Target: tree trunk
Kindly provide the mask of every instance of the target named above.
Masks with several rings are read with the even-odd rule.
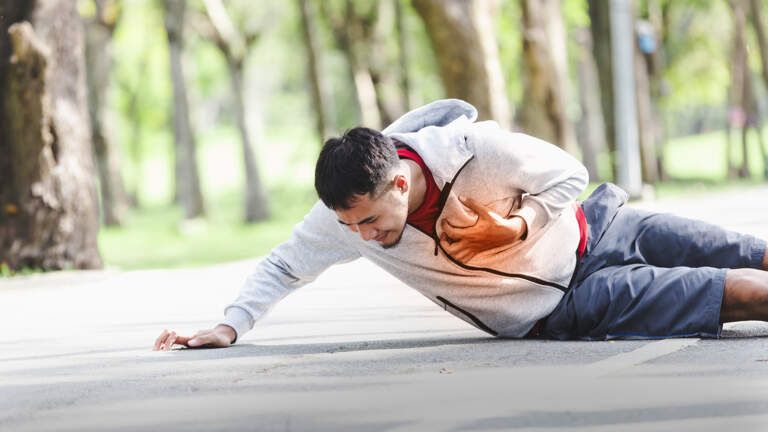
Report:
[[[655,51],[650,57],[649,63],[651,66],[649,73],[649,77],[652,99],[652,113],[655,125],[656,161],[656,169],[659,180],[663,181],[669,178],[664,167],[664,149],[666,137],[661,100],[664,90],[664,79],[663,72],[666,67],[665,42],[668,32],[665,27],[664,10],[659,0],[647,0],[648,14],[648,18],[654,33],[657,39],[657,46]]]
[[[318,62],[318,51],[316,46],[314,24],[314,11],[308,4],[307,0],[299,0],[299,6],[301,18],[302,32],[304,42],[307,54],[308,74],[310,79],[312,103],[316,121],[316,128],[322,144],[329,135],[326,126],[325,104],[322,90],[321,79]]]
[[[212,27],[207,36],[213,40],[224,56],[226,60],[233,92],[234,106],[234,112],[239,132],[240,132],[246,182],[245,187],[245,218],[247,222],[255,222],[267,219],[269,216],[267,196],[258,171],[258,166],[251,142],[245,115],[243,70],[248,50],[248,40],[258,40],[258,33],[249,34],[244,37],[236,28],[221,0],[204,0],[207,16]]]
[[[728,179],[732,179],[736,177],[736,172],[732,162],[732,153],[733,143],[732,134],[735,124],[734,119],[736,111],[736,106],[734,100],[732,99],[733,91],[733,83],[728,87],[727,96],[727,105],[728,109],[725,127],[725,148],[726,176]]]
[[[731,127],[742,127],[742,144],[746,150],[746,139],[747,117],[744,95],[749,93],[746,87],[745,78],[749,74],[748,69],[747,54],[744,37],[745,13],[742,0],[728,0],[731,8],[733,17],[733,32],[731,72],[731,93],[729,97],[731,104],[729,111],[729,119]],[[742,156],[742,166],[737,172],[731,160],[732,156],[731,141],[729,136],[727,152],[728,169],[729,177],[737,176],[742,178],[748,176],[748,171],[745,170],[748,154],[745,150]]]
[[[413,0],[413,5],[423,20],[434,50],[447,97],[464,99],[478,108],[480,120],[491,119],[496,120],[503,128],[508,129],[511,123],[512,115],[506,95],[504,80],[498,57],[498,49],[494,36],[492,13],[492,2],[484,0]]]
[[[762,19],[761,4],[758,0],[750,0],[750,7],[753,26],[756,32],[760,53],[763,79],[767,88],[768,88],[768,43]],[[758,137],[760,140],[760,148],[763,159],[763,174],[765,178],[768,178],[768,149],[765,148],[762,136],[761,128],[758,128]]]
[[[568,84],[567,55],[565,49],[564,33],[559,0],[522,0],[523,53],[526,82],[521,113],[521,124],[523,131],[552,143],[576,155],[576,145],[574,127],[568,118],[566,109]]]
[[[743,70],[744,75],[743,79],[742,96],[742,104],[745,115],[745,122],[743,127],[742,140],[742,165],[739,171],[739,176],[743,178],[750,178],[749,164],[748,137],[748,131],[750,128],[755,129],[760,147],[762,147],[761,128],[761,122],[758,110],[757,103],[753,90],[752,79],[748,63],[745,63]]]
[[[378,104],[375,86],[370,71],[360,65],[354,60],[350,60],[350,66],[358,102],[360,108],[362,125],[375,129],[380,129],[382,125],[381,115]],[[353,55],[348,52],[347,56],[349,60]]]
[[[14,270],[28,267],[49,270],[69,268],[99,268],[102,264],[97,245],[98,223],[98,202],[94,178],[93,155],[88,116],[83,51],[83,29],[74,2],[62,0],[4,1],[0,7],[0,149],[0,204],[0,261]]]
[[[605,135],[600,100],[600,86],[597,70],[592,52],[592,46],[591,35],[588,29],[581,28],[576,30],[576,39],[580,47],[577,63],[579,88],[579,99],[581,110],[581,117],[577,127],[578,141],[582,151],[584,165],[588,170],[590,181],[597,182],[601,179],[598,171],[597,154],[605,149]]]
[[[638,136],[641,153],[641,158],[642,178],[645,183],[653,184],[658,181],[657,161],[656,156],[655,140],[656,134],[655,129],[656,127],[651,98],[649,76],[647,64],[643,52],[636,46],[634,59],[635,67],[635,89],[637,97]]]
[[[333,35],[337,45],[346,58],[350,77],[354,85],[362,125],[375,129],[380,129],[382,125],[382,117],[379,107],[374,81],[370,68],[363,59],[362,54],[365,50],[375,50],[370,45],[365,21],[363,17],[359,16],[351,0],[347,0],[344,4],[344,13],[342,18],[332,10],[330,2],[321,2],[323,15]]]
[[[396,10],[392,1],[381,1],[376,5],[376,9],[371,11],[362,21],[365,38],[368,42],[363,46],[357,46],[371,74],[376,94],[376,98],[383,125],[391,124],[405,112],[405,103],[402,97],[402,91],[398,81],[398,77],[396,73],[395,60],[391,61],[385,54],[387,52],[386,41],[390,36],[396,25]],[[359,15],[353,8],[354,15]]]
[[[196,157],[196,145],[189,118],[185,79],[183,75],[182,61],[184,16],[187,3],[183,0],[163,0],[165,11],[165,26],[169,44],[171,73],[171,77],[173,88],[173,115],[175,154],[175,175],[177,195],[184,209],[185,218],[189,219],[201,216],[205,213],[200,184],[198,167]]]
[[[761,3],[759,0],[750,0],[750,9],[753,26],[756,32],[759,49],[762,68],[762,75],[767,87],[768,87],[768,42],[766,39],[766,34],[762,20]]]
[[[611,166],[614,180],[616,178],[617,170],[614,156],[616,151],[613,85],[613,77],[611,53],[610,7],[610,2],[606,0],[588,0],[588,5],[593,45],[593,50],[600,81],[601,101],[605,130],[605,139],[610,155]]]
[[[121,175],[121,159],[119,147],[113,139],[109,106],[109,84],[113,61],[111,50],[112,35],[118,18],[116,0],[95,0],[97,13],[93,18],[86,20],[86,61],[88,92],[88,101],[91,124],[91,131],[100,181],[101,203],[103,223],[108,226],[120,225],[128,206],[128,201]]]
[[[410,87],[409,70],[409,55],[403,11],[401,0],[393,0],[395,5],[395,25],[397,33],[399,52],[398,62],[399,72],[399,84],[405,111],[409,111],[411,108]]]
[[[141,148],[142,126],[142,122],[140,118],[139,103],[140,93],[142,90],[140,85],[133,86],[125,84],[121,84],[123,91],[128,97],[128,118],[131,129],[129,141],[129,151],[134,179],[142,179],[142,153]],[[135,207],[139,205],[141,198],[139,194],[140,188],[137,181],[133,190],[127,193],[130,205]],[[145,69],[147,63],[146,58],[142,58],[136,70],[141,71]]]
[[[246,181],[245,190],[246,194],[245,207],[245,217],[247,222],[255,222],[264,220],[269,217],[268,202],[264,187],[259,174],[255,154],[251,145],[245,115],[245,108],[243,98],[243,63],[228,57],[227,62],[233,90],[235,103],[234,111],[241,137]]]

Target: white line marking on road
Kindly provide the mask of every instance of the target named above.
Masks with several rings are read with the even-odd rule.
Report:
[[[591,376],[597,376],[609,374],[618,370],[640,364],[672,353],[696,344],[700,340],[697,338],[686,338],[682,339],[665,339],[649,343],[635,350],[626,353],[622,353],[590,364],[580,370]]]

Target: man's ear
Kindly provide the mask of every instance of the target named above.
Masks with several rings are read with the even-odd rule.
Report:
[[[405,176],[401,174],[399,174],[395,176],[394,180],[394,184],[396,188],[402,192],[406,192],[408,189],[409,184]]]

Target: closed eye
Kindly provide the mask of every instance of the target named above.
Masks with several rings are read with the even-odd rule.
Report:
[[[378,219],[375,217],[371,217],[364,219],[356,223],[346,223],[340,220],[338,220],[339,223],[345,226],[369,224],[374,222]]]

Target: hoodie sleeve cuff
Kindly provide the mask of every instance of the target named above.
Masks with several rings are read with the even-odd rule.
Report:
[[[235,338],[232,342],[233,344],[254,326],[255,321],[250,314],[243,309],[238,307],[228,307],[225,312],[225,318],[217,325],[226,325],[234,329],[235,333],[236,333]]]

